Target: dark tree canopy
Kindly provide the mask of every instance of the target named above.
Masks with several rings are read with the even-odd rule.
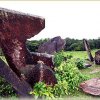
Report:
[[[83,40],[73,39],[69,38],[65,38],[66,43],[65,46],[64,50],[67,51],[84,51],[85,49],[83,44]],[[32,52],[36,52],[38,48],[38,46],[45,42],[46,42],[51,39],[46,38],[48,39],[43,39],[37,40],[27,41],[26,44],[30,51]],[[99,49],[100,47],[100,38],[96,39],[89,39],[88,41],[90,45],[90,48],[93,49]]]

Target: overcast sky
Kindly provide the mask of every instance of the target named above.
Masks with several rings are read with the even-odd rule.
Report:
[[[91,39],[100,37],[100,1],[0,1],[0,7],[7,8],[14,10],[15,10],[31,14],[36,15],[37,15],[41,16],[45,18],[45,29],[44,29],[37,35],[32,39],[50,38],[57,36],[61,36],[62,38],[71,37],[69,38],[82,39],[84,38]]]

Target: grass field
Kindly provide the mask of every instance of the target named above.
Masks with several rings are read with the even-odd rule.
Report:
[[[96,65],[93,63],[92,62],[92,66],[85,69],[80,70],[81,72],[82,73],[90,77],[91,78],[98,78],[96,77],[100,78],[100,65]],[[70,54],[73,55],[74,59],[75,58],[87,59],[88,58],[87,53],[86,51],[68,51],[64,53],[68,55]],[[84,93],[80,90],[80,92],[79,90],[77,94],[77,92],[75,93],[78,97],[82,97],[81,98],[80,100],[83,98],[83,99],[88,100],[97,99],[95,100],[99,99],[98,100],[100,99],[99,97],[95,97]],[[93,50],[91,51],[94,58],[95,55],[95,52],[98,50]],[[74,99],[77,100],[77,99],[78,98]],[[90,62],[89,61],[89,63],[90,63]]]
[[[80,70],[80,72],[88,76],[90,76],[90,78],[92,78],[99,77],[100,79],[100,65],[98,65],[98,66],[93,63],[92,62],[92,67],[90,67]],[[71,96],[67,97],[67,100],[90,100],[94,99],[99,100],[100,98],[91,96],[92,95],[88,95],[84,93],[80,90],[81,91],[76,91],[74,96],[69,97]],[[87,53],[86,51],[68,51],[64,52],[66,54],[64,55],[68,55],[71,54],[74,58],[78,58],[87,59],[88,58]],[[92,55],[94,56],[96,51],[98,50],[92,50]],[[2,56],[0,56],[0,58],[6,62],[5,58]]]
[[[100,77],[100,65],[95,65],[93,61],[92,63],[90,62],[88,63],[91,63],[92,65],[92,67],[89,67],[85,69],[80,70],[81,72],[88,75],[92,77]],[[70,54],[73,55],[74,59],[75,58],[88,59],[87,52],[85,51],[69,51],[67,52],[64,53],[68,55]],[[92,50],[92,54],[94,58],[95,52],[98,50]]]
[[[66,51],[65,54],[69,55],[69,54],[73,55],[74,58],[81,58],[85,59],[88,58],[87,53],[86,51]],[[97,50],[92,50],[91,52],[94,57],[96,51],[98,50],[96,49]]]

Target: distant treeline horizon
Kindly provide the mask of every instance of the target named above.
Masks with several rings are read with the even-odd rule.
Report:
[[[68,37],[64,39],[66,43],[64,49],[64,51],[85,51],[84,44],[83,43],[83,39],[78,39],[68,38]],[[26,44],[30,51],[33,52],[37,52],[37,50],[39,46],[40,45],[44,43],[45,42],[46,42],[52,38],[44,38],[46,39],[34,40],[30,40],[32,41],[27,40]],[[91,50],[94,49],[99,49],[100,47],[100,38],[96,39],[87,39],[90,45]]]
[[[64,49],[64,51],[85,51],[84,44],[83,43],[83,39],[79,40],[81,39],[66,38],[64,39],[66,43]],[[46,42],[52,38],[44,38],[46,39],[34,40],[29,41],[31,40],[27,40],[26,45],[31,52],[37,52],[39,45],[44,44],[42,43]],[[88,43],[89,41],[90,47],[91,50],[96,49],[100,49],[100,38],[96,39],[87,39]],[[3,55],[1,48],[0,49],[0,55]]]

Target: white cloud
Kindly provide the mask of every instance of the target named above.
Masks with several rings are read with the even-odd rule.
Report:
[[[66,38],[66,37],[82,39],[83,38],[98,38],[100,33],[100,2],[98,1],[0,1],[0,7],[8,8],[11,9],[23,12],[37,15],[42,16],[45,18],[46,22],[45,29],[42,31],[36,36],[32,39],[36,39],[52,37],[60,35],[62,38]]]

